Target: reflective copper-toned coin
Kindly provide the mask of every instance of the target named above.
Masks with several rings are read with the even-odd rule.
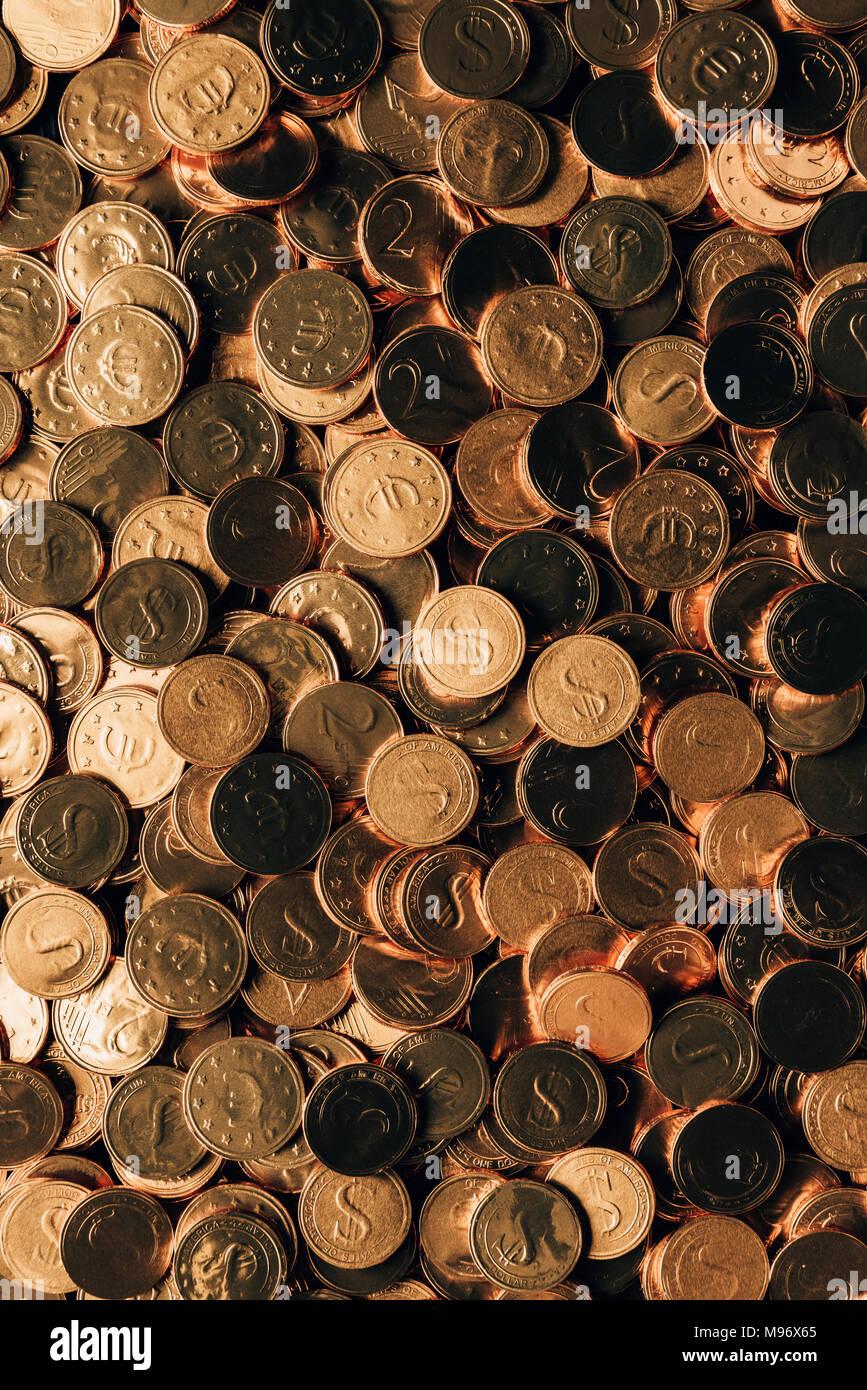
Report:
[[[298,489],[277,478],[246,477],[230,483],[219,492],[209,510],[206,533],[208,548],[216,564],[236,582],[253,587],[273,586],[304,570],[313,553],[317,532],[316,518],[310,505]]]
[[[285,618],[257,618],[228,642],[225,654],[243,662],[254,669],[265,682],[271,706],[271,728],[280,728],[292,707],[314,689],[337,682],[338,664],[326,641],[310,628]]]
[[[267,72],[261,58],[248,46],[224,34],[198,34],[173,45],[160,59],[149,78],[148,102],[153,119],[166,138],[185,152],[209,154],[241,144],[258,129],[265,117],[270,93]]]
[[[471,760],[456,744],[438,735],[408,735],[388,742],[374,757],[367,773],[365,792],[368,808],[374,821],[384,833],[399,843],[424,846],[443,843],[459,834],[472,819],[478,800],[478,780]]]
[[[319,856],[316,867],[315,886],[321,904],[334,921],[349,930],[364,935],[372,935],[373,927],[370,911],[373,886],[381,866],[394,850],[394,842],[381,833],[369,817],[356,814],[330,835]]]
[[[377,361],[374,376],[374,397],[379,410],[389,426],[414,443],[436,446],[456,442],[489,409],[492,393],[487,373],[491,375],[490,364],[475,345],[458,332],[435,326],[412,329],[387,345]]]
[[[803,1130],[812,1149],[832,1167],[862,1170],[867,1160],[867,1126],[864,1119],[864,1102],[867,1091],[867,1062],[856,1060],[814,1077],[807,1088],[802,1111]]]
[[[342,968],[350,958],[355,942],[353,932],[338,923],[323,908],[315,890],[314,874],[297,872],[281,876],[265,884],[254,897],[246,916],[246,932],[251,952],[263,968],[286,979],[300,982],[328,978]]]
[[[52,498],[87,514],[102,532],[113,536],[127,516],[136,508],[164,495],[169,481],[165,465],[156,448],[135,432],[115,425],[108,425],[79,432],[65,444],[52,465],[49,484]],[[178,555],[165,558],[182,558]]]
[[[308,1097],[304,1115],[304,1135],[317,1158],[334,1172],[357,1176],[377,1173],[397,1162],[412,1144],[417,1125],[417,1109],[409,1089],[396,1073],[379,1066],[349,1063],[335,1068],[318,1082]]]
[[[253,321],[253,334],[257,353],[276,376],[288,384],[306,388],[338,385],[348,380],[367,358],[372,338],[372,318],[366,299],[350,280],[333,272],[309,269],[282,276],[263,294],[257,305]]]
[[[529,485],[558,515],[570,520],[580,516],[579,507],[587,508],[588,519],[608,513],[619,491],[637,476],[639,465],[637,446],[633,438],[611,413],[598,406],[582,401],[574,401],[549,409],[532,425],[524,443],[522,463]]]
[[[0,1152],[4,1165],[14,1167],[31,1162],[48,1153],[55,1145],[61,1133],[63,1122],[63,1112],[60,1097],[51,1082],[37,1070],[16,1062],[0,1061],[0,1078],[3,1100],[0,1112],[4,1117],[3,1134],[0,1140]]]
[[[121,793],[126,804],[135,808],[152,805],[173,790],[183,770],[183,760],[162,735],[157,718],[157,699],[151,692],[134,687],[116,686],[97,695],[80,709],[70,725],[67,741],[67,755],[72,772],[100,777]]]
[[[385,635],[382,611],[376,600],[363,584],[341,571],[320,571],[308,571],[291,581],[277,592],[271,603],[271,612],[308,626],[323,639],[335,654],[344,673],[355,678],[363,677],[369,673],[382,652]]]
[[[513,290],[495,305],[482,326],[481,345],[486,370],[499,389],[514,400],[531,407],[559,405],[581,394],[595,378],[601,362],[601,329],[595,313],[577,294],[551,286],[534,286]]]
[[[390,1047],[383,1057],[383,1066],[393,1071],[405,1081],[414,1093],[419,1112],[419,1119],[414,1146],[415,1150],[426,1150],[464,1132],[479,1119],[487,1103],[490,1089],[490,1078],[486,1060],[477,1045],[464,1035],[450,1029],[431,1028],[410,1034]]]
[[[631,482],[616,497],[610,521],[610,541],[613,554],[630,578],[657,589],[674,590],[697,585],[716,571],[728,547],[729,537],[728,513],[718,492],[707,482],[695,475],[664,468],[645,474]]]
[[[677,151],[676,123],[660,101],[650,77],[644,72],[607,72],[585,86],[572,110],[571,123],[572,134],[579,151],[591,165],[613,175],[623,177],[640,177],[652,174],[667,164]]]
[[[252,752],[266,732],[269,708],[266,688],[254,671],[239,661],[222,655],[203,655],[187,659],[175,668],[160,690],[158,706],[159,725],[168,743],[186,760],[209,767],[224,766]]]
[[[97,883],[111,872],[121,860],[127,843],[128,829],[127,818],[117,794],[90,776],[68,774],[43,781],[25,796],[15,827],[16,846],[25,864],[47,882],[60,887],[80,889]]]
[[[482,885],[492,864],[487,856],[470,846],[449,845],[424,855],[411,866],[403,882],[400,900],[400,915],[407,932],[416,947],[435,956],[462,957],[474,955],[485,948],[494,939],[494,931],[486,916],[482,902]]]
[[[197,223],[185,238],[178,252],[177,272],[193,296],[201,312],[215,332],[223,334],[247,334],[251,329],[255,307],[267,288],[277,279],[280,272],[278,257],[283,249],[279,230],[263,218],[241,213],[218,217],[211,217]]]
[[[137,1160],[137,1175],[146,1179],[179,1177],[188,1172],[205,1157],[207,1151],[187,1126],[182,1109],[183,1073],[168,1067],[149,1066],[118,1083],[111,1092],[104,1114],[103,1132],[109,1155],[128,1165],[134,1155]],[[154,1117],[159,1114],[160,1125],[154,1126]]]
[[[341,453],[327,471],[323,487],[323,504],[333,527],[343,541],[369,556],[384,559],[417,553],[434,540],[446,523],[452,495],[448,474],[433,454],[394,437],[380,440],[361,440]],[[390,380],[391,368],[385,367],[386,381]]]
[[[405,952],[380,938],[368,936],[355,947],[352,962],[352,984],[358,999],[374,1016],[390,1026],[404,1030],[439,1025],[454,1017],[468,1000],[472,986],[472,968],[468,958],[449,959]]]
[[[570,971],[557,977],[547,988],[539,1004],[539,1022],[549,1036],[576,1042],[579,1047],[586,1048],[603,1063],[617,1062],[633,1055],[645,1043],[652,1025],[651,1007],[644,989],[631,977],[609,969]]]
[[[751,785],[761,769],[765,749],[763,732],[757,717],[733,696],[707,693],[689,696],[671,706],[656,726],[653,739],[654,762],[664,782],[676,794],[698,802],[718,801]]]
[[[521,107],[507,101],[483,100],[464,106],[453,114],[442,128],[437,146],[437,162],[443,179],[456,196],[472,204],[506,206],[526,200],[537,188],[546,170],[548,159],[547,135],[539,122]]]
[[[570,285],[593,304],[602,308],[623,309],[648,299],[662,287],[670,267],[672,256],[671,238],[662,217],[646,204],[630,198],[610,196],[598,198],[575,213],[564,230],[560,251],[561,265]]]
[[[96,528],[84,517],[66,505],[54,502],[41,502],[38,512],[29,515],[25,510],[10,528],[4,528],[0,534],[0,582],[8,594],[17,602],[27,607],[44,605],[73,607],[89,594],[98,580],[103,564],[103,551]]]
[[[76,1203],[63,1225],[60,1242],[60,1253],[64,1269],[77,1287],[99,1299],[135,1298],[148,1292],[167,1271],[171,1258],[172,1226],[164,1210],[151,1196],[128,1188],[112,1188],[92,1193]]]
[[[163,432],[163,448],[172,474],[181,485],[206,498],[216,497],[225,487],[244,478],[272,475],[279,470],[283,458],[284,442],[282,429],[272,410],[255,392],[239,383],[224,382],[199,388],[185,395],[166,420]]]
[[[12,183],[12,191],[0,214],[0,246],[4,251],[23,252],[39,249],[54,243],[62,232],[70,216],[78,212],[82,199],[82,180],[75,161],[57,144],[43,137],[28,133],[7,136],[3,141],[2,152]]]
[[[704,1300],[753,1301],[762,1299],[768,1289],[769,1273],[768,1257],[761,1239],[747,1223],[731,1217],[713,1215],[687,1221],[651,1252],[650,1259],[655,1261],[655,1269],[643,1271],[642,1280],[648,1297],[679,1301]]]
[[[594,895],[605,914],[618,924],[634,931],[662,922],[677,920],[678,905],[690,894],[698,895],[701,870],[698,858],[688,838],[664,825],[642,824],[622,827],[603,843],[595,860],[593,872]]]
[[[424,70],[435,85],[454,96],[464,98],[490,98],[507,91],[521,76],[527,64],[530,50],[530,31],[521,13],[501,0],[486,0],[480,9],[465,0],[441,0],[427,13],[418,37],[419,55]]]
[[[582,858],[564,846],[540,843],[518,846],[499,857],[486,876],[483,889],[484,911],[493,928],[505,943],[521,950],[527,949],[543,930],[558,920],[589,911],[593,899],[590,873]]]
[[[299,1200],[298,1225],[312,1252],[342,1269],[368,1269],[382,1263],[399,1247],[409,1232],[412,1214],[409,1195],[401,1179],[391,1171],[351,1176],[349,1181],[337,1171],[320,1168],[305,1185]]]
[[[613,1260],[642,1244],[650,1230],[655,1210],[654,1190],[646,1170],[632,1158],[611,1149],[587,1146],[560,1159],[549,1169],[547,1181],[566,1192],[572,1199],[589,1228],[589,1241],[583,1253],[591,1260]],[[617,1209],[620,1218],[615,1222],[611,1221],[611,1206]]]
[[[96,627],[101,640],[111,653],[137,666],[156,667],[173,665],[191,655],[201,642],[207,625],[208,604],[204,590],[192,571],[173,561],[153,558],[130,561],[111,573],[100,589],[95,608]]]
[[[175,894],[161,900],[140,914],[129,930],[126,943],[126,960],[132,986],[148,1004],[178,1018],[195,1018],[215,1012],[231,1001],[241,984],[247,965],[247,946],[241,926],[228,909],[206,897],[192,894]]]
[[[334,682],[309,691],[294,702],[283,727],[283,744],[286,749],[309,762],[319,771],[337,794],[350,798],[363,796],[368,765],[378,750],[391,739],[402,735],[403,731],[399,717],[387,699],[375,690],[350,682]]]
[[[603,1119],[605,1107],[605,1087],[602,1075],[595,1063],[578,1048],[563,1042],[545,1042],[524,1048],[505,1063],[497,1075],[492,1098],[495,1115],[511,1140],[520,1146],[546,1156],[582,1146],[596,1132]]]
[[[173,797],[158,804],[147,814],[139,839],[139,855],[147,886],[160,890],[157,895],[192,892],[217,897],[231,892],[241,881],[243,870],[228,861],[210,836],[208,857],[200,856],[198,848],[192,849],[176,829],[172,820]],[[221,768],[216,781],[224,774]],[[208,810],[212,793],[208,793]],[[175,792],[181,787],[178,781]],[[149,906],[144,897],[142,903]]]
[[[286,1144],[300,1124],[303,1095],[303,1084],[298,1066],[289,1052],[254,1038],[234,1038],[212,1044],[193,1064],[184,1081],[183,1106],[187,1123],[206,1148],[225,1157],[252,1158],[267,1156]]]
[[[480,1270],[495,1283],[508,1289],[535,1290],[551,1288],[569,1274],[581,1250],[582,1240],[578,1218],[570,1202],[554,1188],[524,1179],[518,1179],[497,1187],[485,1197],[474,1210],[469,1229],[470,1251]]]
[[[293,246],[310,257],[319,257],[333,265],[347,264],[359,261],[361,254],[358,237],[359,219],[366,201],[389,182],[387,172],[379,160],[354,148],[338,146],[321,149],[313,177],[301,193],[280,207],[280,223]]]
[[[755,1080],[760,1064],[760,1055],[755,1034],[743,1013],[727,1000],[703,996],[675,1004],[654,1026],[645,1049],[645,1065],[657,1089],[676,1105],[695,1109],[709,1100],[734,1100],[745,1094]]]
[[[597,747],[610,742],[624,733],[637,714],[640,695],[638,670],[623,648],[606,638],[582,635],[562,638],[548,647],[534,662],[528,681],[528,701],[541,728],[553,738],[580,749]],[[582,785],[576,774],[576,788]]]
[[[56,1001],[52,1010],[52,1020],[55,1037],[69,1058],[91,1071],[110,1076],[127,1075],[150,1061],[159,1051],[165,1039],[167,1028],[167,1015],[145,1003],[134,990],[124,961],[116,958],[98,983],[70,998]]]
[[[13,980],[21,989],[44,998],[62,998],[79,993],[95,982],[106,969],[111,951],[111,940],[107,920],[98,907],[79,894],[67,890],[47,888],[30,894],[12,905],[4,918],[0,941],[3,961]]]
[[[730,894],[769,889],[779,862],[791,846],[809,837],[809,825],[796,806],[785,795],[772,791],[754,791],[722,802],[713,809],[702,824],[699,840],[699,853],[708,878],[717,887]]]
[[[711,425],[715,412],[702,390],[702,377],[705,349],[688,338],[673,335],[654,338],[633,348],[621,361],[615,374],[612,389],[613,404],[623,424],[641,439],[661,445],[670,445],[694,439]]]
[[[280,1289],[285,1288],[286,1252],[277,1235],[268,1222],[253,1215],[230,1211],[203,1218],[191,1225],[177,1246],[172,1267],[180,1298],[191,1301],[267,1301],[276,1297]]]

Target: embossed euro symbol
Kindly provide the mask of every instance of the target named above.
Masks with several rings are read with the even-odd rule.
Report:
[[[53,825],[42,831],[37,832],[34,837],[41,853],[48,859],[63,862],[81,853],[86,853],[99,834],[99,827],[97,819],[92,810],[88,806],[68,807],[62,816],[60,826]]]
[[[532,354],[542,366],[548,369],[555,369],[563,362],[567,352],[567,343],[565,337],[548,322],[542,321],[535,330]]]
[[[786,643],[795,659],[810,665],[818,660],[832,636],[835,626],[834,622],[829,616],[824,616],[814,625],[789,632],[786,636]]]
[[[220,710],[220,717],[223,730],[227,737],[234,735],[242,728],[242,722],[238,715],[231,712],[233,703],[229,698],[230,684],[221,676],[207,682],[197,681],[191,686],[187,696],[187,704],[195,714],[206,714],[215,708]]]
[[[601,229],[603,240],[601,245],[594,246],[590,252],[589,259],[591,267],[594,271],[612,281],[619,277],[628,263],[630,255],[641,245],[641,239],[636,229],[615,224]]]
[[[112,389],[120,394],[137,399],[141,394],[142,384],[138,369],[138,359],[135,351],[119,339],[109,344],[100,356],[98,365],[99,373]]]
[[[334,1240],[349,1246],[355,1246],[363,1243],[371,1232],[371,1223],[361,1206],[354,1199],[356,1192],[362,1185],[353,1180],[338,1186],[334,1197],[335,1205],[339,1214],[334,1224],[332,1235]]]
[[[281,939],[281,951],[286,954],[290,954],[305,959],[315,954],[317,942],[314,932],[292,918],[290,914],[290,908],[286,907],[283,913],[285,926]]]
[[[258,273],[258,262],[249,250],[242,249],[237,256],[225,262],[223,266],[208,269],[205,278],[210,287],[218,293],[228,295],[242,294],[249,288]]]
[[[697,530],[691,519],[671,504],[664,504],[648,515],[643,524],[641,537],[643,545],[648,545],[655,538],[661,546],[680,546],[687,549],[695,548]]]
[[[836,62],[830,56],[820,52],[812,52],[805,55],[802,59],[800,66],[800,76],[816,97],[825,100],[823,88],[828,79],[837,77]]]
[[[645,103],[626,98],[618,103],[610,119],[606,119],[602,124],[601,131],[605,139],[616,145],[631,143],[635,137],[635,118],[638,108]]]
[[[502,1234],[495,1246],[505,1264],[518,1265],[527,1265],[533,1262],[536,1257],[537,1246],[532,1234],[528,1227],[528,1218],[527,1213],[519,1210],[516,1214],[513,1223],[517,1238],[507,1246],[507,1233]]]
[[[703,48],[695,54],[691,67],[691,75],[694,83],[709,96],[715,92],[719,84],[731,78],[743,64],[745,59],[742,53],[728,45],[721,45],[711,49]]]
[[[293,342],[290,349],[293,354],[298,355],[316,354],[324,350],[333,340],[335,329],[334,319],[330,311],[311,307],[304,310],[304,316],[295,325]]]
[[[155,741],[149,737],[140,739],[110,725],[106,725],[102,728],[99,740],[99,746],[106,761],[117,771],[123,770],[127,771],[138,770],[148,765],[153,757],[155,749]]]
[[[185,931],[178,930],[173,932],[156,944],[156,954],[168,964],[176,973],[182,977],[185,984],[192,985],[200,980],[208,965],[208,955],[202,940]]]
[[[563,901],[561,895],[555,891],[556,887],[555,877],[552,873],[539,870],[528,878],[524,886],[525,895],[533,896],[533,904],[529,914],[541,927],[551,925],[563,912]]]
[[[400,510],[406,505],[414,506],[420,502],[420,494],[414,484],[404,477],[387,474],[381,474],[374,479],[364,498],[364,509],[367,515],[376,520],[377,515]]]
[[[677,404],[684,408],[692,405],[698,395],[699,388],[696,380],[684,373],[660,368],[654,371],[646,373],[639,384],[639,391],[641,395],[657,404],[677,396]]]
[[[191,113],[214,116],[225,111],[235,88],[235,81],[230,71],[223,65],[217,65],[209,76],[181,91],[178,96],[181,103]]]
[[[51,932],[50,926],[47,933],[43,924],[30,924],[25,935],[25,943],[28,949],[36,954],[58,956],[62,953],[72,952],[72,959],[58,960],[48,967],[55,976],[59,976],[78,966],[84,956],[84,947],[76,937]]]
[[[586,686],[570,667],[561,674],[561,685],[572,701],[572,712],[576,722],[587,721],[596,724],[600,723],[609,709],[610,701],[604,692]]]
[[[136,113],[131,108],[121,104],[115,102],[111,103],[100,103],[89,111],[86,124],[91,128],[122,135],[127,121],[130,116],[135,117]]]
[[[565,1114],[562,1104],[557,1100],[554,1087],[558,1081],[571,1090],[568,1078],[552,1071],[534,1077],[529,1115],[530,1121],[534,1125],[545,1128],[560,1126],[563,1122]]]
[[[243,799],[245,805],[255,822],[257,828],[271,836],[288,833],[289,829],[289,819],[285,809],[276,795],[257,789],[246,792]]]
[[[245,454],[245,444],[242,434],[230,420],[220,417],[205,422],[202,431],[203,438],[209,450],[225,457],[220,460],[223,466],[232,466]]]

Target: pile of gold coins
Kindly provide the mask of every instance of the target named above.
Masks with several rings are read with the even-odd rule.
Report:
[[[838,1300],[867,1290],[867,727],[867,94],[867,0],[569,0],[250,0],[2,0],[0,69],[0,1292],[11,1299]]]

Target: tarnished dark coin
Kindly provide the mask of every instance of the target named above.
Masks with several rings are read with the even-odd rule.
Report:
[[[383,1057],[383,1067],[397,1074],[413,1092],[418,1111],[418,1121],[413,1150],[426,1151],[467,1130],[479,1119],[488,1101],[490,1089],[490,1077],[486,1059],[477,1044],[463,1034],[451,1029],[432,1028],[409,1034],[392,1045]]]
[[[171,1257],[172,1226],[164,1210],[151,1195],[125,1187],[94,1191],[73,1208],[61,1231],[60,1253],[64,1268],[77,1287],[100,1299],[136,1298],[149,1292],[168,1269]]]
[[[408,1150],[414,1139],[418,1122],[417,1108],[408,1085],[396,1073],[381,1066],[351,1063],[333,1069],[315,1085],[307,1100],[304,1117],[304,1135],[311,1149],[319,1160],[335,1172],[358,1176],[376,1173],[395,1164]]]
[[[806,960],[787,964],[768,977],[760,987],[754,999],[754,1018],[756,1033],[764,1050],[780,1065],[806,1073],[826,1071],[839,1066],[851,1056],[861,1041],[867,1022],[867,1008],[859,988],[845,971],[824,961]]]
[[[68,774],[43,781],[25,796],[15,826],[16,845],[24,862],[46,881],[64,887],[79,889],[96,884],[110,873],[120,861],[127,845],[128,821],[119,797],[101,782],[89,776]]]
[[[792,759],[791,792],[795,802],[813,825],[832,834],[862,836],[867,832],[867,731],[860,729],[840,747],[810,756],[797,756]]]
[[[348,962],[355,944],[355,935],[324,910],[315,890],[315,876],[310,873],[297,872],[278,877],[264,885],[257,893],[249,907],[246,920],[246,932],[251,952],[262,967],[288,980],[304,981],[327,978],[335,974]]]
[[[702,996],[676,1004],[661,1017],[652,1030],[645,1049],[645,1061],[649,1075],[659,1091],[675,1104],[694,1109],[710,1100],[734,1100],[745,1094],[755,1079],[760,1065],[760,1055],[754,1032],[743,1012],[727,1000]]]
[[[665,222],[650,206],[631,198],[603,197],[595,200],[574,214],[564,229],[560,247],[561,266],[570,284],[593,304],[602,308],[623,309],[648,299],[661,288],[668,273],[672,257],[671,237]]]
[[[599,406],[581,400],[553,407],[532,426],[526,438],[523,451],[523,465],[529,485],[560,517],[577,521],[585,507],[588,520],[609,512],[619,491],[637,476],[639,465],[638,450],[635,440],[613,414]]]
[[[822,948],[841,947],[855,944],[867,937],[867,925],[863,905],[867,899],[867,850],[857,841],[836,836],[822,835],[805,841],[789,850],[778,867],[774,885],[775,900],[786,922],[799,937],[811,945]]]
[[[588,84],[580,95],[572,111],[571,124],[573,137],[581,153],[590,164],[610,174],[622,177],[643,177],[658,171],[673,157],[677,149],[676,123],[662,105],[650,77],[638,72],[609,72]]]
[[[542,1155],[558,1154],[585,1144],[598,1129],[604,1116],[606,1100],[605,1082],[595,1062],[582,1050],[569,1043],[551,1041],[526,1047],[509,1059],[497,1074],[492,1097],[494,1112],[507,1135],[519,1146]]]
[[[811,360],[800,339],[788,330],[770,323],[751,322],[733,325],[723,330],[709,344],[702,367],[702,380],[705,392],[718,413],[730,423],[756,429],[772,429],[789,423],[806,407],[812,389],[813,371]]]
[[[326,840],[331,822],[331,803],[324,782],[307,764],[289,754],[259,753],[242,759],[225,773],[215,789],[210,810],[211,828],[219,848],[234,863],[252,872],[268,874],[290,873],[308,863],[318,852]]]
[[[324,7],[307,0],[299,0],[290,11],[276,4],[269,6],[263,19],[260,40],[263,54],[277,77],[294,91],[321,99],[348,93],[360,86],[376,67],[382,47],[382,30],[374,7],[365,0],[326,0]]]
[[[771,1121],[757,1111],[743,1105],[719,1103],[702,1108],[683,1125],[674,1142],[671,1157],[673,1175],[684,1196],[700,1210],[740,1215],[761,1205],[772,1193],[783,1173],[784,1153],[782,1141]]]
[[[78,434],[61,449],[51,468],[50,487],[52,498],[86,513],[106,535],[113,535],[125,517],[138,506],[166,494],[169,480],[165,464],[154,446],[135,432],[118,426],[105,426]]]
[[[132,560],[113,571],[100,589],[95,610],[97,634],[111,653],[134,666],[149,668],[170,666],[192,654],[202,641],[207,626],[208,604],[204,590],[193,572],[175,561],[156,559]]]
[[[795,688],[809,694],[835,694],[851,688],[867,674],[867,604],[852,591],[830,583],[806,584],[779,598],[770,610],[765,637],[768,658],[777,676]]]
[[[447,312],[461,330],[478,338],[484,316],[500,297],[521,285],[557,284],[556,264],[544,243],[532,232],[516,226],[490,225],[478,229],[460,240],[448,255],[442,269],[442,296]]]
[[[593,561],[577,541],[564,534],[540,528],[514,533],[493,545],[478,568],[477,582],[508,599],[516,608],[524,624],[528,646],[538,647],[562,637],[583,631],[594,614],[598,593],[598,581]]]
[[[316,519],[310,504],[298,489],[278,478],[246,477],[231,483],[219,492],[209,510],[206,535],[209,551],[220,568],[238,583],[256,587],[275,586],[304,571],[313,553],[317,535]]]
[[[43,501],[38,508],[22,506],[20,515],[13,515],[12,524],[0,529],[0,584],[15,601],[27,607],[42,606],[72,607],[81,602],[94,588],[103,567],[103,551],[97,530],[89,520],[71,507],[57,502]]]
[[[578,750],[550,739],[542,739],[528,750],[521,762],[518,773],[518,800],[527,819],[545,835],[567,845],[588,845],[598,843],[626,821],[633,807],[637,793],[635,769],[625,748],[617,741]]]
[[[257,393],[240,383],[222,382],[198,388],[184,396],[167,417],[163,432],[163,446],[168,466],[179,485],[205,498],[214,498],[228,485],[246,477],[268,476],[277,472],[283,460],[283,432],[276,414]]]

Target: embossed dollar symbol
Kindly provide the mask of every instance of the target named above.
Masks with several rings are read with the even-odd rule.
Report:
[[[283,915],[286,926],[282,936],[281,949],[284,953],[306,958],[315,953],[316,947],[316,938],[314,933],[301,924],[293,920],[290,914],[290,909],[286,908]]]
[[[450,928],[459,928],[465,922],[464,900],[471,895],[474,881],[472,875],[462,871],[451,874],[444,885],[445,906],[441,911],[438,921],[440,926]]]
[[[714,1298],[733,1299],[739,1288],[739,1280],[730,1265],[718,1265],[710,1256],[707,1246],[701,1245],[697,1252],[698,1261],[711,1277],[714,1294]]]
[[[831,883],[825,870],[821,868],[814,868],[808,876],[808,883],[812,896],[812,909],[815,914],[829,920],[837,920],[846,915],[849,907],[848,897]]]
[[[493,27],[491,21],[477,12],[461,18],[455,26],[454,34],[462,50],[458,58],[458,65],[463,71],[477,73],[488,67],[491,61],[491,49],[484,40],[493,38]]]
[[[640,5],[640,0],[605,0],[607,10],[612,17],[610,23],[606,20],[602,30],[603,37],[616,48],[621,48],[634,43],[640,32],[640,26],[636,19]]]
[[[867,313],[856,313],[850,319],[849,332],[862,354],[867,355]],[[862,230],[861,235],[863,241],[865,234]]]
[[[165,630],[165,624],[162,615],[168,615],[174,612],[178,604],[178,596],[164,587],[160,586],[150,590],[147,594],[138,599],[137,606],[130,624],[130,632],[144,642],[152,642],[162,636]]]
[[[532,1123],[545,1127],[551,1125],[558,1126],[563,1123],[564,1115],[564,1109],[549,1088],[551,1083],[557,1081],[557,1073],[551,1072],[543,1075],[534,1077],[532,1090],[534,1097],[531,1107],[530,1116]]]
[[[576,720],[584,719],[596,723],[601,721],[609,706],[608,697],[603,693],[585,686],[575,675],[571,669],[566,669],[561,678],[562,687],[572,698],[572,713]]]
[[[720,1058],[726,1067],[731,1066],[731,1055],[728,1049],[724,1044],[714,1041],[696,1046],[689,1043],[688,1038],[684,1035],[675,1037],[672,1047],[672,1057],[679,1066],[690,1066],[714,1058]]]
[[[640,850],[630,861],[629,866],[630,876],[636,886],[635,891],[639,901],[648,906],[654,906],[666,895],[667,882],[664,872],[653,866],[664,864],[663,856],[650,850]]]
[[[39,954],[53,954],[71,950],[74,958],[63,965],[58,963],[55,969],[56,973],[63,974],[67,970],[78,965],[84,954],[84,949],[80,941],[72,937],[61,935],[44,935],[41,930],[41,925],[32,924],[28,927],[25,937],[26,946],[32,951]]]
[[[609,1233],[617,1227],[622,1219],[622,1211],[614,1201],[609,1199],[613,1191],[609,1172],[600,1172],[592,1170],[587,1174],[594,1189],[595,1202],[597,1207],[606,1217],[605,1232]]]
[[[333,1237],[347,1245],[356,1245],[367,1239],[371,1229],[371,1223],[361,1207],[352,1199],[355,1190],[361,1185],[353,1181],[338,1186],[335,1196],[335,1204],[340,1214],[334,1226]]]

